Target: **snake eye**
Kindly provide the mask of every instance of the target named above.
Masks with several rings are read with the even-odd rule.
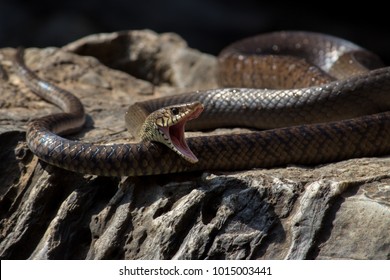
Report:
[[[178,115],[179,113],[179,109],[175,107],[170,109],[172,110],[171,111],[173,115]]]

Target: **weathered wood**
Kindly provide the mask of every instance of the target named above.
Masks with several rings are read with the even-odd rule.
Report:
[[[0,63],[3,70],[0,76],[0,258],[5,259],[293,259],[390,259],[390,159],[386,157],[356,159],[315,167],[290,166],[283,168],[212,174],[208,173],[182,174],[134,178],[110,178],[76,174],[50,166],[40,161],[29,151],[24,139],[24,130],[29,119],[59,111],[58,109],[31,93],[14,74],[11,59],[14,49],[0,49]],[[88,116],[87,128],[71,138],[100,143],[126,142],[132,138],[125,130],[123,117],[129,103],[179,92],[216,87],[215,74],[216,61],[214,57],[189,48],[183,40],[174,34],[156,34],[150,31],[133,31],[89,36],[59,49],[27,49],[27,64],[41,76],[75,93],[85,105]],[[218,130],[223,133],[229,130]]]

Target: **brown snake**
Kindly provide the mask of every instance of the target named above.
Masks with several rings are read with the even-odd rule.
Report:
[[[188,147],[180,134],[188,117],[178,126],[166,130],[184,151],[195,163],[187,161],[165,146],[153,141],[144,141],[134,144],[99,145],[68,140],[57,135],[79,131],[84,123],[84,110],[80,101],[70,93],[40,79],[24,65],[22,51],[17,52],[15,63],[20,76],[34,92],[63,109],[64,113],[39,118],[29,123],[26,136],[29,147],[43,161],[62,168],[82,173],[111,176],[136,176],[202,170],[234,170],[285,165],[289,163],[311,165],[359,157],[384,155],[390,153],[390,109],[390,68],[383,67],[379,59],[369,52],[347,41],[322,34],[302,32],[277,32],[244,39],[223,50],[219,57],[219,77],[223,84],[241,88],[223,88],[184,94],[137,103],[130,107],[126,116],[129,129],[138,131],[142,121],[153,111],[166,106],[184,103],[199,105],[198,101],[204,105],[204,112],[186,125],[191,129],[212,129],[218,127],[248,127],[261,130],[250,133],[195,137],[187,139]],[[175,115],[179,112],[175,109],[169,109]],[[195,116],[202,110],[197,106]],[[269,89],[257,89],[253,87],[264,87]]]

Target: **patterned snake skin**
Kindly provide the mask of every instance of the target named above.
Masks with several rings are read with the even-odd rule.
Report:
[[[218,127],[247,127],[259,129],[251,133],[197,137],[187,139],[188,145],[200,161],[194,164],[187,162],[163,145],[152,142],[133,144],[98,145],[68,140],[59,136],[80,130],[84,123],[84,111],[81,102],[72,94],[42,80],[29,70],[24,64],[22,50],[17,53],[15,63],[19,75],[32,90],[43,98],[59,106],[65,113],[43,117],[30,122],[27,131],[27,141],[30,148],[40,159],[53,165],[76,172],[109,176],[136,176],[202,170],[234,170],[300,164],[311,165],[359,157],[386,155],[390,153],[390,99],[390,68],[385,68],[376,56],[349,42],[333,37],[315,33],[299,32],[276,32],[246,39],[227,47],[219,56],[219,78],[224,85],[238,88],[223,88],[184,94],[165,98],[151,100],[131,105],[126,116],[129,129],[134,130],[148,113],[165,106],[199,100],[204,106],[204,111],[199,118],[188,123],[187,129],[212,129]],[[269,89],[256,89],[248,87],[264,87]]]

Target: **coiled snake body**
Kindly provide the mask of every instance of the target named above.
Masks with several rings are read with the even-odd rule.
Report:
[[[185,105],[162,110],[152,123],[170,123],[167,118],[181,115],[181,109],[191,107],[189,113],[183,111],[184,120],[179,120],[169,128],[160,128],[161,138],[170,138],[172,147],[179,151],[174,152],[165,146],[150,140],[146,134],[150,129],[144,127],[144,141],[134,144],[99,145],[68,140],[58,135],[78,131],[84,124],[84,110],[80,101],[70,93],[40,79],[24,65],[22,52],[18,53],[15,60],[19,75],[35,93],[63,109],[64,113],[44,117],[30,122],[26,135],[29,148],[42,160],[65,169],[83,173],[110,176],[136,176],[202,170],[233,170],[280,166],[290,163],[311,165],[358,157],[385,155],[390,152],[390,93],[390,68],[384,67],[376,56],[357,46],[341,39],[316,33],[298,32],[276,32],[246,39],[236,43],[223,50],[219,57],[219,76],[222,83],[233,88],[223,88],[184,94],[137,103],[129,107],[126,117],[128,128],[133,133],[138,132],[144,119],[152,112],[163,107],[184,103]],[[202,115],[187,124],[190,129],[212,129],[218,127],[250,127],[260,130],[251,133],[195,137],[184,140],[182,131],[187,120],[197,117],[204,107]],[[271,89],[256,89],[255,87],[275,88]]]

